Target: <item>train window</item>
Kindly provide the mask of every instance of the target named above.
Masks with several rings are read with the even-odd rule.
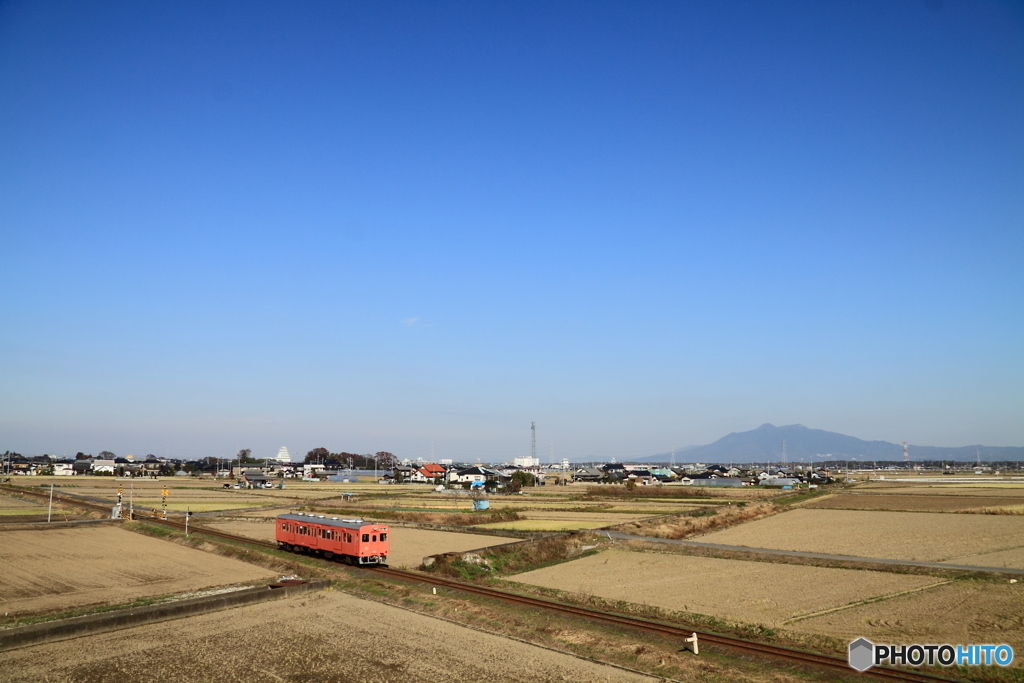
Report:
[[[368,534],[363,534],[362,537],[362,541],[365,542],[369,542],[370,539],[370,535]]]
[[[375,533],[372,537],[372,541],[375,542],[377,541],[377,536]]]
[[[346,540],[348,543],[352,543],[353,541],[353,535],[351,534],[346,533]]]
[[[387,540],[387,533],[381,533],[380,536],[380,541],[384,542],[385,541]]]

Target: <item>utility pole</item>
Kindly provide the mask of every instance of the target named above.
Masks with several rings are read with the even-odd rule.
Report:
[[[531,422],[531,463],[536,462],[536,431],[535,422]]]
[[[53,489],[54,486],[53,477],[51,474],[51,483],[49,500],[48,513],[48,518],[47,522],[50,523],[51,519],[52,511]]]

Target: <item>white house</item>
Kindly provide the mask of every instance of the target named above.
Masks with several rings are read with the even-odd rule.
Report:
[[[98,459],[93,462],[93,472],[99,474],[106,473],[113,474],[115,470],[115,463],[114,459]]]

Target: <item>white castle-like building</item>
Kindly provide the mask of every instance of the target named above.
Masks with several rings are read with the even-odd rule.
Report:
[[[276,460],[281,462],[290,463],[292,462],[290,454],[286,446],[282,446],[279,451]]]

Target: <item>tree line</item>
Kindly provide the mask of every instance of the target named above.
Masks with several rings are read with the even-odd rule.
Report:
[[[371,454],[361,454],[345,452],[333,453],[323,446],[311,450],[305,455],[304,463],[322,464],[329,467],[349,467],[355,469],[392,469],[400,464],[398,457],[389,452],[381,451]]]

